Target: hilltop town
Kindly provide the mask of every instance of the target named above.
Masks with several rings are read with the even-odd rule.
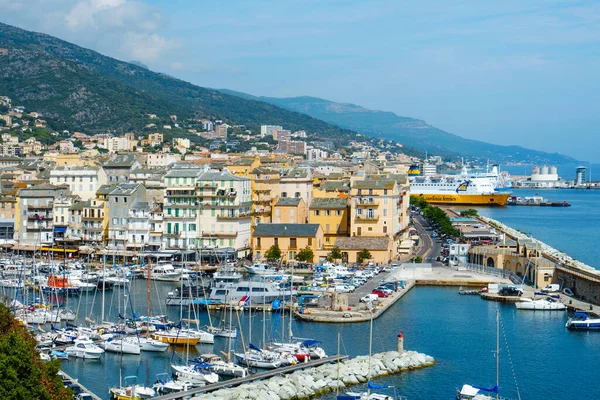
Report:
[[[144,132],[110,133],[91,135],[82,132],[54,131],[45,121],[42,114],[13,105],[9,97],[0,97],[1,167],[0,237],[5,246],[15,250],[54,249],[78,255],[112,254],[127,259],[158,252],[178,258],[195,259],[197,252],[210,252],[230,258],[262,259],[269,248],[278,247],[285,262],[295,261],[300,250],[311,249],[312,263],[324,259],[336,246],[345,262],[356,262],[360,252],[367,250],[375,262],[387,262],[410,251],[413,242],[408,240],[409,208],[409,184],[406,172],[414,159],[401,153],[401,145],[386,141],[351,141],[344,147],[313,136],[305,131],[291,131],[282,126],[262,125],[259,132],[205,118],[179,121],[176,115],[162,116],[148,114]]]

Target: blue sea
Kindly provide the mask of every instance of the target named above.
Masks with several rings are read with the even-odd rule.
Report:
[[[456,389],[465,383],[494,386],[495,380],[495,309],[499,306],[501,319],[500,385],[502,396],[517,399],[517,385],[522,399],[588,399],[599,398],[594,384],[600,367],[600,359],[596,356],[600,343],[600,334],[595,332],[572,332],[565,329],[566,313],[518,312],[513,305],[488,302],[476,296],[460,296],[455,288],[415,287],[374,323],[373,352],[379,352],[396,349],[397,333],[402,330],[405,336],[405,348],[425,353],[434,357],[437,361],[436,366],[379,379],[375,382],[393,385],[399,394],[412,399],[453,399]],[[142,383],[152,384],[157,373],[170,372],[169,361],[185,362],[185,349],[159,354],[143,353],[139,356],[106,353],[100,361],[74,359],[70,362],[63,362],[63,369],[102,397],[108,398],[108,388],[118,384],[120,376],[137,375]],[[368,354],[369,324],[331,325],[294,321],[293,329],[296,336],[321,340],[327,354],[337,354],[337,332],[341,332],[341,352],[352,356]],[[263,321],[262,313],[253,314],[253,343],[261,343],[263,322],[267,339],[280,338],[282,323],[287,330],[287,323],[279,314],[267,315]],[[214,346],[198,345],[190,356],[208,352],[228,351],[227,339],[217,338]],[[132,295],[139,303],[143,303],[145,282],[141,280],[133,284]],[[248,314],[241,317],[246,343],[250,341],[248,337]],[[168,284],[159,284],[159,293],[169,290]],[[168,312],[175,319],[179,311],[176,307]],[[240,340],[231,342],[232,347],[240,350]],[[207,323],[207,314],[201,313],[202,323]],[[158,306],[155,296],[153,307]]]

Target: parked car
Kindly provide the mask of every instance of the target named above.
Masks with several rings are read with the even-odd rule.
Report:
[[[334,291],[337,293],[349,293],[350,291],[349,287],[346,285],[337,285],[334,287]]]
[[[562,293],[570,297],[574,297],[574,294],[571,289],[567,288],[563,288]]]
[[[560,285],[558,284],[548,284],[544,289],[543,287],[542,292],[549,293],[555,293],[560,291]]]
[[[380,286],[375,290],[383,291],[385,293],[389,296],[389,295],[393,294],[394,290],[388,287],[384,286]]]
[[[372,291],[372,294],[374,294],[381,298],[385,298],[388,297],[388,294],[381,290],[376,289]]]
[[[523,294],[523,290],[514,286],[508,286],[501,288],[497,293],[501,296],[520,296]]]
[[[376,294],[368,294],[361,298],[359,301],[364,303],[375,302],[379,300],[379,296]]]

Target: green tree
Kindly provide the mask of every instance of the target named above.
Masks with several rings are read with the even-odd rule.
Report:
[[[0,399],[35,399],[60,400],[73,399],[71,391],[64,388],[62,380],[57,374],[60,368],[60,360],[45,363],[41,361],[36,349],[36,341],[26,329],[18,325],[8,307],[0,303],[0,373],[2,377],[0,381]]]
[[[366,249],[362,249],[357,255],[357,261],[360,265],[361,264],[366,260],[371,259],[372,257],[371,253]]]
[[[298,252],[295,258],[297,261],[304,262],[312,262],[314,258],[314,253],[312,249],[311,250],[308,246]]]
[[[414,263],[422,263],[423,261],[422,257],[418,256],[414,257],[410,260]]]
[[[338,260],[342,258],[341,250],[336,246],[335,245],[329,253],[328,252],[327,259],[330,261],[336,262]]]
[[[478,213],[476,209],[468,209],[460,212],[460,215],[463,217],[473,217],[478,216]]]
[[[269,261],[275,261],[281,258],[281,251],[278,245],[276,244],[275,244],[269,248],[265,253],[265,258]]]

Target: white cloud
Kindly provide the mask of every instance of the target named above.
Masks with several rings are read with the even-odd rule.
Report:
[[[177,43],[160,32],[165,23],[164,18],[158,9],[140,1],[130,0],[0,0],[0,21],[24,28],[43,32],[77,44],[126,61],[137,60],[147,63],[155,61],[176,47]]]

